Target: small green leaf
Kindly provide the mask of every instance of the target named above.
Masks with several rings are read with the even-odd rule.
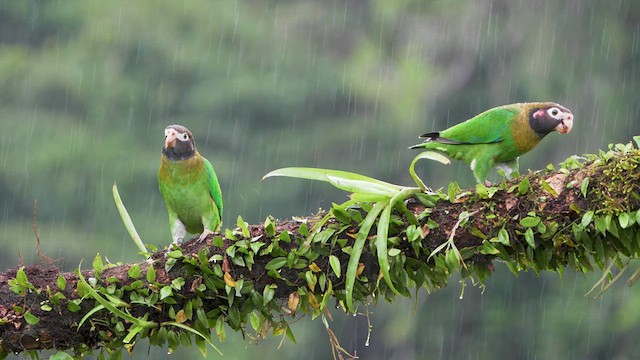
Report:
[[[309,236],[309,231],[307,226],[306,223],[301,223],[298,229],[299,234],[306,237],[307,236]]]
[[[596,228],[602,235],[606,235],[606,231],[607,231],[605,219],[603,216],[599,216],[595,218],[595,224]]]
[[[324,245],[331,237],[335,232],[335,230],[333,229],[328,228],[316,234],[313,238],[313,242],[316,243],[320,243]]]
[[[580,187],[582,195],[586,198],[587,197],[587,193],[590,180],[590,178],[589,177],[585,177],[581,183],[581,187]]]
[[[292,331],[290,326],[286,326],[286,330],[285,333],[286,335],[292,343],[297,344],[296,338],[295,337]]]
[[[171,281],[171,287],[176,290],[179,291],[181,290],[185,283],[185,281],[183,277],[179,277],[174,279]]]
[[[455,201],[456,195],[460,188],[456,182],[450,182],[448,186],[448,192],[447,190],[448,196],[448,198],[451,203],[455,203]]]
[[[224,247],[224,238],[223,240],[222,236],[214,236],[212,242],[214,247],[220,248]]]
[[[630,225],[631,220],[628,213],[624,212],[621,212],[619,215],[618,220],[621,227],[621,228],[625,229],[626,228]]]
[[[334,217],[339,221],[344,224],[350,224],[351,222],[351,217],[350,217],[348,212],[344,209],[344,207],[338,204],[334,203],[332,203],[332,210],[331,210]]]
[[[97,253],[93,261],[93,268],[96,274],[100,274],[104,270],[104,266],[100,253]]]
[[[633,139],[636,144],[637,147],[640,148],[640,136],[633,136]],[[640,223],[640,221],[637,222]]]
[[[459,270],[460,266],[460,260],[461,260],[457,255],[456,251],[453,248],[446,252],[444,259],[445,259],[445,263],[449,269],[455,270]]]
[[[482,199],[488,199],[489,197],[488,191],[486,186],[485,185],[481,183],[477,183],[476,186],[476,194]]]
[[[501,252],[488,241],[484,240],[483,239],[482,247],[481,245],[479,250],[481,254],[490,255],[495,255],[500,253]]]
[[[16,274],[16,279],[21,285],[25,285],[29,284],[28,278],[24,270],[24,266],[23,266],[19,268]]]
[[[523,227],[531,228],[537,226],[541,221],[542,220],[538,217],[533,217],[527,216],[529,217],[525,217],[520,220],[520,225],[525,226]]]
[[[44,311],[48,311],[47,312],[52,310],[52,307],[50,305],[44,304],[45,305],[41,305],[40,309]]]
[[[273,221],[271,216],[267,216],[267,217],[264,222],[263,227],[264,225],[264,232],[267,237],[267,238],[271,238],[275,236],[275,226],[274,221]]]
[[[266,285],[263,291],[263,306],[266,306],[273,298],[275,294],[275,288],[277,288],[278,287],[274,284],[268,284],[270,285]]]
[[[23,315],[26,322],[30,325],[36,325],[40,320],[41,319],[34,315],[29,311],[28,311],[23,314]]]
[[[238,214],[237,221],[237,227],[241,229],[243,237],[246,238],[250,238],[250,233],[248,227],[248,223],[244,221],[242,217],[239,215]]]
[[[479,229],[475,227],[471,227],[470,231],[473,236],[483,239],[487,239],[487,236]]]
[[[250,314],[250,323],[254,331],[257,331],[260,326],[261,326],[262,322],[260,316],[257,311],[252,311]]]
[[[338,278],[341,277],[341,267],[340,260],[334,255],[330,255],[329,260],[330,265],[333,270],[335,274]]]
[[[591,222],[594,216],[594,211],[587,211],[583,216],[581,222],[582,226],[586,228]]]
[[[66,288],[67,282],[65,278],[60,274],[57,279],[57,287],[61,290],[65,290]]]
[[[232,230],[230,229],[225,229],[225,238],[230,239],[228,240],[236,241],[237,239]],[[269,235],[268,233],[269,229],[268,225],[265,222],[264,229],[265,227],[265,232],[269,238],[270,237],[274,235],[273,234]]]
[[[134,264],[133,267],[132,265],[128,271],[128,276],[133,279],[138,279],[140,276],[140,268],[138,264]]]
[[[508,233],[504,227],[500,229],[498,233],[498,237],[499,243],[500,243],[506,246],[510,246],[509,234]]]
[[[147,282],[151,283],[155,282],[156,278],[156,273],[153,264],[150,264],[146,275]]]
[[[224,341],[225,337],[226,338],[224,325],[225,323],[225,317],[220,315],[216,321],[214,329],[217,336],[220,341]]]
[[[401,250],[396,248],[392,248],[388,250],[388,255],[392,257],[399,255],[401,252]]]
[[[530,187],[530,182],[528,178],[525,178],[519,183],[518,188],[518,193],[519,195],[523,195],[527,193],[529,191]]]
[[[276,270],[284,266],[287,262],[287,258],[285,257],[276,257],[270,261],[265,265],[265,269],[268,270]]]
[[[161,288],[160,293],[160,300],[162,300],[166,298],[171,296],[173,291],[171,286],[165,286]]]
[[[548,192],[551,196],[556,197],[559,195],[557,193],[544,178],[541,178],[541,184],[543,189]]]
[[[177,249],[166,253],[166,256],[167,258],[178,259],[183,257],[183,254],[181,250]]]
[[[82,301],[79,299],[74,299],[76,300],[68,301],[67,304],[67,308],[70,312],[74,313],[80,310],[81,309],[78,303],[80,301]],[[78,302],[76,302],[77,300]]]
[[[528,228],[525,232],[525,239],[527,243],[530,247],[535,249],[536,247],[533,231],[531,228]]]
[[[309,288],[312,292],[315,290],[315,286],[317,283],[317,278],[314,273],[310,270],[305,272],[305,279]]]
[[[605,214],[604,220],[606,227],[608,231],[611,231],[612,227],[612,216],[611,214],[607,214],[606,216]]]
[[[49,299],[52,303],[56,305],[60,305],[61,300],[66,299],[65,295],[59,291],[53,295],[49,297]]]

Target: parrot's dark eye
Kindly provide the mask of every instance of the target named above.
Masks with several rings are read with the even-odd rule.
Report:
[[[184,134],[180,134],[179,137],[182,141],[187,141],[189,139],[189,135],[186,133],[182,133]]]
[[[560,115],[561,111],[557,108],[555,107],[551,107],[547,112],[551,117],[556,118]]]

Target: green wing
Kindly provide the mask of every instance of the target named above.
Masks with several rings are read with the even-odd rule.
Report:
[[[519,109],[512,107],[499,107],[488,110],[466,121],[440,132],[440,137],[447,139],[460,144],[488,144],[500,142],[504,140],[505,130],[511,126]]]
[[[221,189],[216,175],[214,170],[210,162],[204,157],[204,162],[206,171],[209,177],[209,191],[211,196],[219,211],[220,219],[222,219],[223,211],[223,206]]]

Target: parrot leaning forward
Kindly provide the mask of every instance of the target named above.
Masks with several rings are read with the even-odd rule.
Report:
[[[195,146],[195,141],[192,133],[186,127],[179,125],[170,125],[165,130],[165,135],[158,177],[159,189],[168,209],[171,233],[175,244],[181,244],[187,232],[194,234],[198,233],[200,241],[220,228],[223,209],[221,189],[217,178],[211,163],[199,154]]]
[[[494,167],[502,168],[508,179],[512,172],[518,170],[518,157],[533,149],[546,135],[553,131],[565,134],[571,131],[573,124],[573,113],[564,106],[551,102],[533,102],[531,103],[519,103],[501,106],[486,111],[474,117],[440,132],[427,133],[419,136],[426,139],[423,143],[412,146],[411,149],[427,149],[441,152],[455,159],[464,161],[469,164],[478,183],[482,183],[486,181],[489,171]]]

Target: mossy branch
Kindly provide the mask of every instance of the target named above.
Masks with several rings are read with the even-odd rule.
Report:
[[[167,344],[171,350],[181,344],[195,344],[204,354],[211,334],[224,341],[226,329],[242,332],[252,337],[285,334],[295,340],[288,323],[300,314],[322,315],[329,301],[337,302],[345,311],[347,295],[352,297],[355,306],[382,298],[391,300],[397,293],[409,297],[410,289],[424,287],[431,291],[445,286],[452,274],[460,271],[463,277],[482,283],[492,272],[495,260],[499,260],[515,273],[529,269],[562,272],[568,268],[584,272],[598,268],[605,273],[599,286],[605,288],[612,268],[626,269],[630,260],[640,256],[640,152],[628,143],[601,154],[570,158],[557,170],[551,168],[490,187],[479,185],[473,190],[460,191],[454,183],[446,193],[420,194],[395,207],[389,218],[386,258],[377,253],[376,224],[371,227],[357,267],[357,277],[351,294],[345,294],[345,274],[360,226],[374,206],[370,203],[353,201],[333,207],[329,213],[281,221],[268,218],[264,223],[250,226],[239,218],[238,227],[202,242],[188,241],[182,248],[154,253],[151,261],[131,264],[105,265],[99,256],[93,261],[94,269],[83,271],[84,282],[74,273],[62,273],[53,265],[35,265],[0,272],[0,353],[47,349],[71,350],[78,358],[96,348],[112,353],[132,348],[140,338],[149,338],[153,345]],[[383,280],[378,262],[379,257],[388,259],[388,276],[395,291]],[[632,274],[630,281],[635,281],[639,274]]]

